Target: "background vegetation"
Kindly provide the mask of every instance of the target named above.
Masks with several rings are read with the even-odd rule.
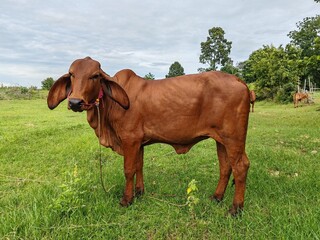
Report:
[[[127,209],[120,207],[119,202],[124,187],[123,164],[122,158],[108,149],[102,148],[104,180],[109,193],[105,194],[101,188],[98,163],[99,151],[97,139],[87,123],[85,114],[78,114],[68,111],[64,103],[52,112],[47,108],[45,98],[36,100],[0,100],[0,239],[320,239],[320,184],[319,180],[320,170],[320,127],[319,102],[294,109],[293,104],[285,105],[276,105],[266,102],[257,102],[255,113],[251,114],[247,142],[247,152],[251,162],[246,197],[245,210],[240,218],[232,218],[224,215],[231,204],[234,188],[230,185],[227,190],[225,200],[219,205],[208,200],[215,188],[218,180],[218,164],[214,142],[210,139],[197,144],[187,155],[177,155],[171,147],[161,144],[157,144],[147,147],[145,153],[145,174],[146,194]]]
[[[175,61],[177,62],[174,62],[171,66],[170,65],[169,72],[166,76],[166,78],[174,77],[178,76],[185,75],[184,70],[184,69],[179,62]]]
[[[24,87],[2,87],[4,86],[0,87],[0,100],[1,100],[26,99],[30,100],[33,99],[45,99],[47,96],[48,91],[44,90],[40,90],[36,88],[38,87],[28,87],[30,88]]]
[[[230,56],[232,48],[232,41],[226,39],[224,30],[220,27],[213,27],[208,30],[208,35],[205,41],[200,43],[200,51],[199,62],[205,66],[198,69],[199,72],[215,70],[219,70],[236,75],[248,83],[251,89],[255,90],[258,100],[270,100],[280,103],[286,103],[291,102],[293,93],[298,90],[298,86],[302,87],[305,82],[312,83],[314,87],[320,88],[320,15],[312,17],[305,17],[303,20],[296,23],[296,28],[288,33],[288,36],[291,40],[289,44],[277,46],[271,45],[264,45],[251,53],[247,60],[235,64]],[[177,60],[170,65],[168,74],[165,75],[166,78],[184,75],[184,68]],[[41,89],[49,90],[54,82],[53,78],[49,77],[41,82]],[[144,78],[153,80],[155,77],[150,71]],[[309,91],[310,85],[304,89]],[[1,94],[0,99],[5,99]],[[22,91],[26,91],[25,87]]]
[[[298,85],[302,86],[305,81],[310,82],[320,88],[320,15],[314,17],[307,17],[302,21],[297,23],[297,29],[289,32],[288,35],[292,41],[285,46],[281,45],[277,47],[272,45],[265,45],[261,48],[251,53],[247,61],[241,62],[234,66],[232,60],[229,56],[232,46],[232,42],[225,39],[223,29],[215,27],[209,30],[209,35],[206,42],[201,42],[201,49],[200,62],[210,66],[207,68],[201,68],[200,71],[214,70],[218,69],[238,76],[248,83],[251,83],[250,87],[255,90],[258,99],[262,100],[266,99],[284,103],[291,101],[292,95],[297,89]]]
[[[220,27],[214,27],[208,30],[208,36],[206,41],[200,43],[201,53],[199,57],[199,62],[207,66],[199,69],[199,72],[215,70],[219,70],[236,75],[244,80],[245,82],[250,84],[250,88],[254,89],[259,100],[270,100],[281,103],[289,103],[292,99],[292,94],[298,90],[297,86],[303,87],[305,81],[313,83],[313,87],[320,87],[320,15],[313,17],[307,17],[296,24],[297,29],[289,32],[287,36],[291,39],[290,43],[284,46],[265,45],[251,53],[249,57],[246,61],[237,63],[236,67],[230,57],[232,46],[232,42],[225,38],[225,31]],[[173,66],[171,64],[169,74]],[[310,90],[308,85],[306,90]]]

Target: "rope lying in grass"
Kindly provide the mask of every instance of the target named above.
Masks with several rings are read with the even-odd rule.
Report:
[[[180,204],[171,203],[171,202],[161,199],[150,196],[143,196],[160,202],[162,202],[173,206],[180,207],[184,207],[188,205],[188,203]]]
[[[51,182],[45,181],[43,181],[34,179],[30,179],[26,178],[16,177],[0,174],[0,177],[9,178],[9,179],[0,180],[2,182],[29,182],[44,183],[49,183]]]
[[[100,162],[99,160],[100,170],[100,179],[102,187],[105,193],[108,194],[108,192],[115,186],[113,186],[107,190],[106,189],[103,179],[103,171],[102,154],[102,147],[100,143],[101,133],[101,123],[100,114],[99,101],[95,104],[97,109],[98,115],[98,123],[99,139],[99,143],[98,141],[99,147],[99,156]]]
[[[81,228],[103,228],[111,226],[124,226],[127,224],[123,223],[112,223],[102,222],[104,223],[92,224],[87,224],[79,225],[71,224],[67,226],[60,226],[42,227],[44,226],[38,227],[34,226],[30,226],[30,228],[39,229],[44,230],[42,229],[52,230],[56,230],[67,229],[69,230]]]

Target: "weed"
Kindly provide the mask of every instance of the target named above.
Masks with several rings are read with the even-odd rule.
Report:
[[[87,208],[84,202],[83,196],[87,193],[84,187],[83,178],[82,180],[78,173],[78,167],[75,163],[74,168],[72,173],[67,173],[66,182],[59,186],[61,191],[58,197],[54,199],[52,204],[49,205],[49,209],[56,213],[61,217],[69,217],[73,214],[78,211],[85,213]]]
[[[194,217],[195,215],[194,208],[199,202],[199,198],[197,196],[198,188],[196,184],[198,182],[194,179],[189,182],[187,190],[187,201],[186,203],[189,209],[189,211]]]

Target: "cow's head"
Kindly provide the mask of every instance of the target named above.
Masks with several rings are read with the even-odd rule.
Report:
[[[87,58],[75,60],[71,65],[68,73],[60,77],[54,84],[50,90],[48,96],[47,101],[49,109],[53,109],[59,105],[59,103],[68,98],[68,107],[74,111],[81,111],[90,109],[102,91],[104,95],[109,97],[125,109],[129,109],[129,99],[123,88],[119,85],[108,75],[100,68],[100,63],[88,57]]]

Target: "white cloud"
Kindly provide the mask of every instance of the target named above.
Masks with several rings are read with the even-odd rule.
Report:
[[[65,73],[75,59],[89,56],[101,62],[102,66],[110,75],[124,68],[131,68],[139,74],[144,75],[151,71],[158,78],[164,77],[167,73],[170,65],[175,61],[179,61],[185,69],[186,74],[196,72],[199,67],[200,42],[205,41],[209,28],[220,26],[225,30],[227,39],[233,42],[231,56],[235,62],[246,60],[251,52],[259,48],[264,44],[286,44],[289,40],[286,35],[290,31],[295,29],[295,23],[308,16],[316,16],[319,5],[310,0],[267,0],[260,1],[252,0],[203,0],[195,1],[189,0],[163,1],[142,0],[138,1],[126,0],[111,1],[95,0],[90,1],[80,0],[58,0],[52,1],[30,0],[1,0],[2,10],[0,14],[0,82],[17,83],[21,85],[40,85],[41,81],[50,76],[56,78]]]

